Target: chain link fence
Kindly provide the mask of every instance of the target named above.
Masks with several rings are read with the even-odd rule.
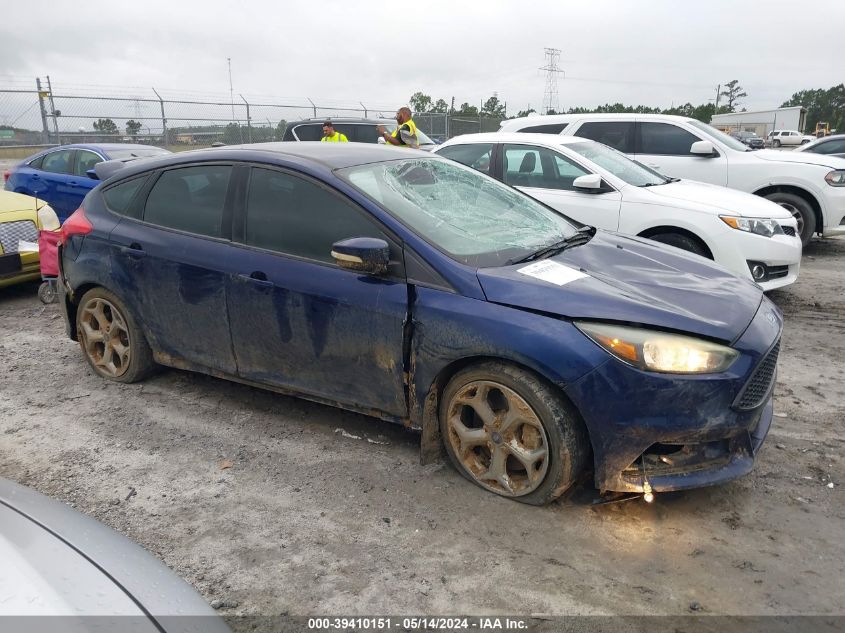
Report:
[[[116,142],[151,144],[176,151],[209,146],[213,143],[231,144],[281,141],[287,123],[309,118],[351,117],[392,119],[397,106],[372,105],[356,102],[321,100],[320,104],[310,99],[279,99],[231,94],[229,100],[186,96],[189,92],[179,92],[117,88],[111,94],[93,93],[90,87],[84,90],[62,89],[38,78],[33,89],[19,83],[0,88],[0,149],[18,148],[19,153],[29,148],[70,143],[93,143]],[[498,130],[502,118],[441,113],[420,113],[415,115],[417,126],[439,142],[461,134]]]

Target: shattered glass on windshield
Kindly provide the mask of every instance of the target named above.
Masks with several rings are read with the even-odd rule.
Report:
[[[340,172],[351,184],[370,197],[427,240],[459,261],[479,267],[500,265],[576,234],[575,227],[563,216],[517,191],[462,165],[435,158],[423,158],[365,165],[346,169]]]

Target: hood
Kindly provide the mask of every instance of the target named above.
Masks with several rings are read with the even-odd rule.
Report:
[[[624,322],[683,332],[728,342],[733,341],[742,334],[754,316],[762,300],[762,290],[750,281],[739,278],[709,260],[643,239],[599,231],[587,244],[569,249],[543,262],[550,262],[584,272],[587,276],[561,286],[518,272],[531,264],[520,264],[504,267],[479,269],[477,274],[488,301],[554,314],[569,318]]]
[[[42,200],[38,199],[28,195],[8,191],[0,190],[0,214],[5,212],[36,211],[47,203]]]
[[[701,210],[711,209],[714,213],[728,213],[747,217],[762,218],[787,219],[792,217],[790,213],[779,205],[759,196],[737,190],[715,185],[688,180],[681,180],[662,185],[647,187],[647,191],[661,200],[668,206],[683,207],[685,203],[697,203],[701,206]]]
[[[768,150],[760,150],[753,152],[752,156],[764,160],[775,162],[800,163],[817,165],[834,169],[845,169],[845,159],[839,158],[833,156],[817,154],[805,152]]]

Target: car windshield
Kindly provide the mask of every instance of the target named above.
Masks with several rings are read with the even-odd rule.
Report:
[[[417,134],[419,145],[436,144],[434,141],[418,128],[417,129]],[[386,130],[391,133],[396,130],[398,123],[392,122],[384,124]]]
[[[724,133],[709,125],[697,120],[687,120],[686,122],[694,127],[711,136],[728,147],[737,151],[741,151],[746,152],[751,150],[740,141]]]
[[[660,185],[670,181],[667,178],[641,164],[630,159],[625,155],[610,147],[593,141],[584,141],[565,145],[568,149],[591,161],[627,183],[638,187]]]
[[[129,147],[125,149],[116,149],[108,150],[109,158],[115,160],[120,160],[130,158],[136,158],[160,156],[171,153],[167,150],[159,148],[138,148]]]
[[[463,165],[439,158],[415,158],[363,165],[339,170],[338,175],[369,197],[427,241],[457,261],[476,267],[502,266],[578,234],[575,225],[565,217],[514,189]]]

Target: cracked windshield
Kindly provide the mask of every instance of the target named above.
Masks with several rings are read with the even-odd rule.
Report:
[[[478,267],[500,266],[530,254],[539,249],[561,241],[575,234],[575,227],[564,217],[511,188],[467,168],[441,160],[425,158],[372,164],[345,169],[338,172],[347,180],[429,241],[458,261]]]

